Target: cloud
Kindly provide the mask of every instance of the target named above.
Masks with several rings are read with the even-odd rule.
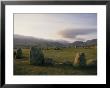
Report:
[[[81,39],[84,39],[80,37],[77,36],[83,36],[91,34],[95,34],[93,33],[97,34],[95,33],[97,32],[95,28],[93,28],[89,29],[91,28],[87,29],[79,28],[81,29],[68,29],[60,31],[58,33],[61,37],[66,38],[72,39],[73,38],[77,38],[77,37]]]

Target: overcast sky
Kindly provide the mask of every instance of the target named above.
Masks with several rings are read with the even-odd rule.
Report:
[[[48,39],[55,40],[65,40],[70,42],[77,41],[85,41],[91,39],[97,38],[97,14],[95,13],[67,13],[69,14],[65,13],[61,14],[57,13],[59,14],[14,14],[14,34],[17,34],[27,36],[32,36],[38,38]]]

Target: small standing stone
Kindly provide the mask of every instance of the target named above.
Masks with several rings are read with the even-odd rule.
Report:
[[[85,66],[86,64],[85,53],[80,53],[80,66]]]
[[[17,51],[16,58],[18,59],[22,59],[23,57],[22,49],[20,47]]]

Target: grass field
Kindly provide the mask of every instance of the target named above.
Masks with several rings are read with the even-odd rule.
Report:
[[[67,66],[63,65],[59,66],[61,65],[47,66],[38,66],[30,65],[29,62],[29,51],[31,50],[27,49],[23,49],[23,57],[25,57],[21,60],[22,59],[15,59],[14,62],[14,75],[96,75],[97,73],[97,67],[81,67]],[[86,56],[87,65],[89,65],[91,60],[93,60],[97,59],[97,49],[95,48],[87,48],[89,49],[81,48],[62,48],[61,50],[57,50],[51,49],[47,50],[43,50],[44,56],[46,58],[51,58],[55,61],[59,63],[63,63],[64,61],[65,60],[70,61],[72,64],[74,61],[74,59],[77,52],[84,52]]]

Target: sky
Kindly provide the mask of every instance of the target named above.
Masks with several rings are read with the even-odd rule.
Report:
[[[97,14],[95,13],[60,13],[55,13],[51,14],[51,13],[42,14],[38,13],[39,14],[14,14],[14,34],[22,35],[27,36],[31,36],[37,38],[53,40],[62,40],[70,42],[79,41],[84,41],[97,38]]]

